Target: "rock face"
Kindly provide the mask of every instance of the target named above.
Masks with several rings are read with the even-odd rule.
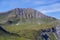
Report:
[[[60,26],[57,26],[56,29],[57,39],[60,40]]]
[[[24,21],[29,20],[39,18],[45,17],[46,16],[41,13],[33,9],[29,8],[17,8],[13,10],[9,13],[8,18],[14,17],[12,18],[16,17],[14,18],[20,18],[20,20],[26,20]]]
[[[41,17],[45,16],[41,13],[33,9],[29,8],[17,8],[13,10],[12,13],[14,12],[16,15],[17,16],[23,16],[24,18],[28,18],[37,17]]]
[[[42,17],[46,18],[44,17],[48,18],[50,16],[47,16],[38,11],[31,8],[17,8],[13,10],[12,9],[9,13],[8,11],[9,15],[10,13],[9,17],[22,17],[27,19],[34,18],[44,18]],[[51,16],[51,18],[52,18],[52,17]]]
[[[14,9],[4,13],[0,13],[0,15],[4,16],[2,20],[3,23],[9,20],[9,21],[13,21],[16,22],[14,21],[18,22],[16,21],[25,22],[42,22],[40,23],[44,22],[48,22],[56,20],[55,18],[47,16],[38,11],[31,8],[17,8],[15,9]]]

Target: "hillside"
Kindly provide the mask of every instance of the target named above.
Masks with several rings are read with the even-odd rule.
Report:
[[[0,13],[0,25],[2,26],[0,29],[1,30],[0,33],[1,36],[0,37],[1,40],[43,40],[41,35],[44,34],[48,35],[50,40],[57,40],[54,34],[56,34],[56,26],[59,25],[60,25],[60,20],[56,19],[56,18],[45,15],[42,13],[38,11],[31,8],[18,8],[14,9],[4,13]],[[2,28],[2,31],[1,29]],[[3,31],[4,30],[6,31]],[[7,34],[7,32],[8,32],[8,33]],[[17,35],[18,35],[18,36],[17,37]],[[5,38],[4,39],[4,37],[5,37]]]

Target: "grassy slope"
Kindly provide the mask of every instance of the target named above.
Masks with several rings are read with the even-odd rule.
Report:
[[[0,21],[2,21],[5,17],[6,16],[0,16]]]
[[[0,36],[0,39],[3,40],[35,40],[35,35],[37,37],[38,33],[37,31],[39,31],[41,29],[45,29],[53,27],[55,25],[51,25],[51,23],[45,23],[40,25],[35,23],[34,24],[32,23],[22,23],[18,25],[14,24],[12,25],[3,25],[3,28],[10,32],[19,34],[21,37],[9,36]],[[42,18],[44,19],[39,19],[45,21],[45,22],[49,21],[48,22],[52,21],[50,19],[46,19]],[[5,16],[1,16],[0,19],[1,20],[2,19],[3,21],[4,17]],[[53,40],[53,38],[55,39],[54,35],[52,39],[51,37],[50,39]],[[30,22],[36,21],[34,20]],[[40,39],[38,40],[41,40],[41,36]],[[32,34],[33,32],[34,34],[34,35]],[[52,38],[52,35],[50,35],[51,36]],[[36,18],[36,20],[37,20],[37,19]],[[24,21],[24,20],[23,19],[23,21]],[[52,24],[53,24],[53,23],[52,22]],[[39,37],[38,36],[38,38],[39,38]]]
[[[35,24],[31,23],[23,23],[19,25],[14,24],[12,25],[4,25],[4,28],[10,32],[15,32],[21,30],[36,30],[45,29],[53,27],[52,25],[44,23],[45,24],[39,24],[33,23]]]
[[[47,29],[47,28],[50,28],[53,27],[50,23],[49,24],[44,23],[44,24],[39,25],[39,24],[36,24],[37,23],[33,24],[33,23],[23,23],[19,25],[16,25],[14,24],[9,26],[9,25],[4,25],[4,28],[8,31],[11,32],[19,34],[21,37],[18,38],[14,38],[13,36],[12,39],[11,39],[10,35],[8,38],[6,38],[7,40],[10,39],[10,40],[13,40],[13,37],[15,40],[34,40],[35,39],[35,37],[38,37],[39,38],[39,40],[41,40],[41,38],[38,37],[38,32],[40,29]],[[56,38],[54,36],[52,36],[52,33],[50,34],[51,37],[50,38],[52,40]],[[33,34],[34,33],[34,35]],[[52,38],[53,37],[53,38]]]

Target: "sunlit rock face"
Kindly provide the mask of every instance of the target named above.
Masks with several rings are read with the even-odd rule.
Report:
[[[42,13],[31,8],[17,8],[15,9],[10,12],[12,15],[9,15],[13,17],[16,15],[16,17],[21,17],[21,16],[28,19],[31,18],[36,18],[40,17],[38,18],[44,17],[46,16],[42,14]]]
[[[18,8],[14,9],[4,13],[0,13],[1,16],[4,16],[2,20],[0,21],[4,23],[5,22],[9,20],[10,21],[14,21],[15,22],[16,21],[17,23],[17,20],[21,22],[35,22],[39,24],[43,23],[44,22],[48,22],[56,20],[56,18],[50,17],[46,15],[45,15],[42,13],[38,11],[31,8]]]
[[[57,36],[58,40],[60,40],[60,26],[58,26],[56,27],[56,31],[58,38]]]

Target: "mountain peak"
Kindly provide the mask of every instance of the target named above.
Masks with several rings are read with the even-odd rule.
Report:
[[[50,21],[54,20],[56,20],[52,17],[47,16],[40,12],[31,8],[16,8],[14,9],[9,11],[5,13],[4,12],[4,16],[3,14],[5,20],[13,20],[17,21],[15,20],[24,21],[31,21],[34,22],[32,21],[36,22],[40,22],[50,20]]]

